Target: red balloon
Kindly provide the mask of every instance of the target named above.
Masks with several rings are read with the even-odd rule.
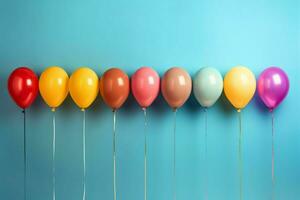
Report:
[[[26,67],[19,67],[12,72],[8,79],[8,90],[10,95],[14,101],[15,101],[18,106],[24,109],[30,106],[36,98],[38,93],[38,78],[34,71]]]

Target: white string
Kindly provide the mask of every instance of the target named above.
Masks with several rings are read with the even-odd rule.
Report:
[[[23,184],[24,196],[24,200],[28,199],[27,198],[27,151],[26,142],[27,144],[26,139],[26,112],[24,108],[23,110],[23,118],[24,116],[23,126],[24,130],[23,128],[23,148],[24,158],[23,162],[24,168],[24,175],[23,179],[24,177]]]
[[[84,109],[82,110],[83,114],[83,136],[82,134],[83,138],[83,198],[81,199],[85,200],[86,198],[86,139],[85,128],[86,130],[85,125],[86,127],[85,122],[85,111]]]
[[[274,130],[274,114],[273,110],[271,110],[272,116],[272,200],[276,199],[275,198],[275,156],[274,141],[274,133],[275,135]]]
[[[114,200],[118,199],[117,198],[117,194],[116,181],[116,110],[113,110],[113,190]]]
[[[147,115],[146,108],[143,108],[144,114],[144,200],[147,200]]]
[[[173,200],[176,200],[177,198],[177,192],[176,194],[177,187],[176,170],[176,119],[177,109],[174,109],[173,112],[174,121],[173,128]]]
[[[240,109],[238,112],[239,120],[239,143],[238,147],[239,161],[239,178],[240,200],[244,199],[243,198],[243,165],[242,148],[242,137],[243,139],[242,130],[242,118]]]
[[[207,124],[207,108],[204,108],[205,116],[205,199],[207,200],[208,198],[208,146],[207,141],[208,143],[207,139],[208,137]]]
[[[57,199],[56,198],[56,177],[55,166],[55,162],[56,158],[55,160],[56,148],[56,124],[55,115],[55,111],[53,111],[53,121],[52,119],[53,127],[53,132],[52,149],[52,183],[53,200]]]

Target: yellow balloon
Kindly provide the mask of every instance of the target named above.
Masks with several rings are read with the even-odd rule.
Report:
[[[224,91],[227,98],[235,108],[239,111],[247,105],[252,98],[255,92],[256,88],[256,81],[255,76],[247,67],[241,66],[237,66],[233,68],[226,74],[226,75],[224,79]]]
[[[86,67],[81,67],[76,70],[71,76],[69,82],[69,88],[70,94],[72,98],[77,105],[77,106],[83,110],[90,106],[98,95],[98,77],[96,73],[92,70]]]
[[[42,97],[48,106],[52,108],[53,111],[63,102],[68,94],[68,79],[69,79],[68,75],[65,71],[65,70],[57,66],[53,66],[48,68],[41,74],[41,75],[39,79],[39,90]]]

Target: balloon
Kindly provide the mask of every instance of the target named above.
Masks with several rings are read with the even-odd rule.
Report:
[[[252,98],[255,92],[256,86],[256,82],[254,74],[246,67],[242,66],[237,66],[233,68],[226,74],[226,75],[224,79],[224,91],[227,98],[235,108],[239,111],[247,105]]]
[[[93,102],[97,96],[98,92],[98,77],[96,73],[92,70],[86,67],[81,67],[76,70],[71,76],[69,80],[69,88],[70,94],[72,98],[77,105],[77,106],[83,110],[89,107]]]
[[[129,79],[126,73],[125,73],[120,69],[116,68],[112,68],[112,69],[107,70],[103,75],[100,80],[100,92],[103,99],[105,103],[113,109],[113,110],[118,109],[121,107],[128,97],[130,89],[129,83]]]
[[[289,81],[288,77],[285,72],[281,69],[277,67],[269,67],[263,71],[259,77],[258,82],[258,92],[259,96],[264,103],[271,111],[275,108],[281,103],[288,93],[289,89]]]
[[[68,79],[69,79],[68,75],[65,71],[65,70],[57,66],[54,66],[47,68],[41,75],[39,79],[39,87],[40,93],[42,97],[49,107],[51,107],[53,111],[64,101],[68,93]]]
[[[223,80],[222,76],[218,70],[214,68],[208,67],[206,67],[199,70],[193,80],[193,91],[196,98],[200,105],[204,107],[209,107],[213,105],[218,99],[222,93],[223,87]]]
[[[10,75],[8,81],[8,90],[10,95],[17,105],[22,108],[25,109],[31,105],[36,98],[38,93],[38,78],[34,72],[34,71],[26,67],[22,67],[15,69]]]
[[[143,108],[145,108],[149,107],[156,98],[157,97],[159,92],[160,80],[159,76],[156,71],[149,67],[142,67],[136,71],[133,75],[131,79],[131,87],[133,95],[137,101],[139,105]]]
[[[176,109],[182,106],[189,97],[191,92],[192,84],[192,82],[189,74],[183,69],[176,67],[174,67],[170,69],[163,75],[161,88],[162,92],[164,98],[170,106],[174,109]]]

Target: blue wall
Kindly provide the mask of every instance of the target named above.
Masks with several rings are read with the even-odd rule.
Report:
[[[300,199],[300,130],[299,126],[300,44],[300,2],[293,0],[267,0],[245,1],[238,0],[218,1],[190,0],[146,1],[134,0],[128,1],[94,0],[84,1],[72,0],[34,1],[11,0],[1,2],[0,15],[0,88],[1,123],[0,146],[0,189],[1,199],[12,200],[22,199],[23,149],[23,131],[21,110],[11,101],[6,88],[6,81],[9,74],[15,67],[25,65],[32,67],[39,74],[49,65],[60,65],[70,73],[79,66],[88,66],[94,69],[99,75],[112,66],[120,67],[131,75],[138,67],[145,65],[154,67],[161,75],[171,66],[182,66],[192,75],[202,66],[214,66],[224,74],[233,66],[241,64],[249,66],[257,76],[266,67],[272,65],[281,66],[288,73],[291,84],[290,92],[283,104],[275,111],[276,191],[277,199],[288,200]],[[223,96],[215,106],[208,110],[208,194],[210,200],[226,199],[231,200],[238,199],[237,147],[238,125],[237,114]],[[244,185],[245,199],[254,200],[263,200],[270,199],[271,189],[271,115],[256,97],[243,112],[244,154]],[[204,199],[204,112],[192,97],[177,113],[177,149],[178,199]],[[143,196],[143,113],[131,96],[118,114],[117,136],[118,174],[118,189],[120,200],[141,200]],[[87,113],[87,199],[112,199],[112,113],[99,97]],[[81,200],[81,179],[82,171],[81,126],[82,114],[69,97],[57,112],[57,199],[74,200]],[[149,109],[149,199],[161,200],[172,199],[172,136],[173,116],[171,110],[160,96]],[[28,189],[31,200],[51,199],[51,160],[52,114],[39,97],[28,111]]]

